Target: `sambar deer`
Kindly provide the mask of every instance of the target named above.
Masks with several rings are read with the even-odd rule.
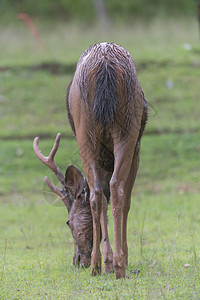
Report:
[[[35,139],[34,146],[36,154],[46,165],[52,169],[61,182],[63,188],[62,192],[52,185],[47,178],[46,181],[50,188],[61,197],[66,204],[69,212],[69,219],[68,223],[72,231],[75,245],[74,264],[79,260],[82,266],[87,266],[90,262],[91,255],[91,275],[101,274],[101,262],[100,241],[102,236],[102,244],[104,271],[108,273],[114,270],[116,278],[125,278],[125,270],[128,264],[127,229],[127,219],[130,206],[132,188],[135,180],[139,164],[140,147],[141,139],[147,120],[147,104],[137,78],[134,62],[130,54],[121,46],[111,43],[100,43],[89,47],[81,56],[77,64],[76,70],[67,92],[67,107],[69,120],[73,133],[76,138],[82,164],[86,179],[84,179],[80,171],[72,165],[67,168],[65,179],[53,161],[60,139],[60,135],[58,135],[49,158],[45,158],[40,152],[38,146],[39,138]],[[114,256],[110,245],[107,227],[107,204],[110,198],[114,229]],[[81,223],[82,215],[86,215],[86,222]]]

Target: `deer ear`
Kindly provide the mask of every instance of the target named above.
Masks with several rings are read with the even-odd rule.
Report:
[[[85,185],[83,176],[80,170],[76,167],[72,165],[69,165],[66,170],[65,177],[65,182],[66,186],[69,190],[72,196],[73,200],[77,198],[80,195],[84,188],[84,184]]]

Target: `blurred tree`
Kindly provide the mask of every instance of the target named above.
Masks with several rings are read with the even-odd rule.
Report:
[[[107,28],[108,28],[110,21],[109,19],[107,10],[105,5],[104,0],[93,0],[95,9],[96,11],[97,20],[100,26],[105,30]]]
[[[105,4],[103,0],[93,0],[94,2],[95,7],[98,20],[101,22],[102,21],[108,22],[108,14],[106,9]]]
[[[199,39],[200,37],[200,0],[197,0],[197,14],[199,26]]]

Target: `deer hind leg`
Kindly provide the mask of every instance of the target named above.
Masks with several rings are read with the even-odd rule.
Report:
[[[130,197],[126,191],[129,174],[130,174],[132,161],[133,161],[134,151],[137,139],[137,134],[135,139],[130,137],[126,142],[120,142],[114,143],[114,150],[115,162],[114,171],[112,177],[110,181],[111,201],[112,211],[113,216],[114,234],[114,253],[113,262],[115,274],[116,278],[125,278],[125,272],[124,255],[127,255],[128,251],[124,248],[127,247],[127,243],[123,240],[125,237],[123,233],[124,228],[127,224],[127,217],[130,204]]]
[[[125,196],[126,201],[124,204],[123,210],[122,221],[122,236],[123,246],[124,260],[124,264],[128,269],[128,255],[127,236],[127,223],[128,213],[130,208],[131,198],[131,194],[132,188],[134,184],[135,180],[139,165],[139,158],[140,152],[139,148],[140,148],[139,142],[136,147],[133,159],[131,166],[130,173],[128,177],[128,178],[125,191],[126,197]]]
[[[100,221],[102,202],[102,191],[97,181],[96,169],[95,154],[91,146],[91,144],[86,133],[80,129],[81,130],[77,130],[77,140],[82,164],[86,179],[89,187],[90,193],[90,204],[93,222],[93,248],[91,258],[91,275],[96,275],[101,273],[101,263],[100,240]],[[86,128],[85,124],[82,124],[81,128]]]

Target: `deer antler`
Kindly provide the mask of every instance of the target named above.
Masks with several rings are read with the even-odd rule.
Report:
[[[61,135],[62,134],[58,133],[54,144],[50,153],[46,158],[39,149],[38,143],[39,145],[39,137],[35,137],[33,144],[33,148],[38,158],[49,168],[53,171],[58,179],[62,186],[62,190],[58,188],[54,185],[51,182],[47,177],[45,177],[45,181],[52,191],[60,197],[66,206],[69,213],[71,206],[71,200],[69,196],[69,193],[65,185],[65,183],[64,176],[59,168],[56,164],[54,160],[54,157],[56,153],[60,143]]]

